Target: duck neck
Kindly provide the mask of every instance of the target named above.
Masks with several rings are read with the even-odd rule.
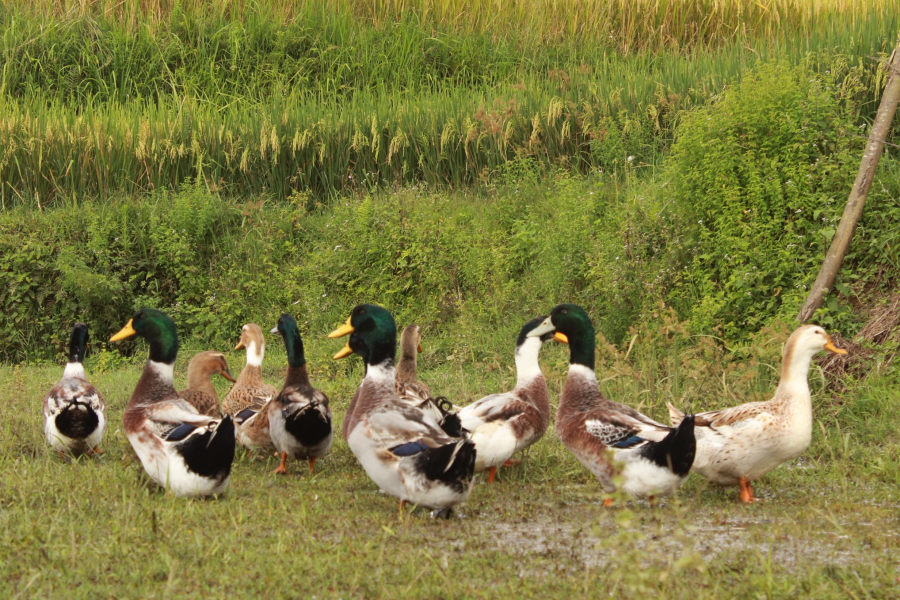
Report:
[[[255,341],[250,341],[246,350],[246,366],[261,367],[265,352],[265,343],[258,343]]]
[[[63,378],[74,378],[85,379],[86,376],[82,362],[69,362],[66,366],[63,374]]]
[[[588,334],[569,336],[570,356],[570,367],[577,365],[586,369],[593,373],[595,368],[595,353],[593,329]]]
[[[528,386],[538,377],[543,377],[539,364],[539,352],[543,342],[537,337],[525,338],[525,341],[516,348],[515,357],[515,361],[517,372],[517,380],[516,387],[520,388]]]
[[[218,398],[216,390],[211,381],[212,372],[208,368],[202,367],[199,368],[195,367],[193,368],[189,365],[187,377],[189,390],[201,392],[210,395],[215,398]]]
[[[417,381],[417,349],[415,345],[410,348],[408,344],[403,344],[401,348],[401,357],[396,369],[397,379],[403,381]]]
[[[793,397],[797,392],[809,396],[808,374],[815,351],[797,347],[790,345],[785,348],[782,367],[781,376],[778,389],[781,390],[794,392]]]

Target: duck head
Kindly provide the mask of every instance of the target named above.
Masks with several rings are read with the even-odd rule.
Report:
[[[89,338],[87,324],[80,322],[76,322],[73,327],[70,338],[68,358],[68,363],[83,363],[85,355],[86,346]]]
[[[782,380],[791,380],[797,378],[806,378],[811,361],[814,355],[824,350],[839,354],[847,354],[847,350],[836,347],[828,333],[821,327],[817,325],[804,325],[794,331],[785,344],[783,349]]]
[[[270,333],[278,333],[283,339],[287,353],[288,358],[288,362],[291,367],[301,367],[306,364],[303,342],[295,319],[289,313],[283,313],[279,318],[276,327],[272,328]]]
[[[265,338],[260,326],[254,323],[248,323],[242,326],[240,340],[235,347],[235,350],[246,349],[246,364],[253,366],[261,366],[265,352]]]
[[[559,304],[551,310],[550,315],[538,326],[528,333],[526,337],[539,337],[553,331],[553,339],[560,342],[570,344],[570,364],[579,364],[594,370],[594,342],[595,332],[590,319],[584,309],[574,304]]]
[[[116,334],[110,338],[110,342],[116,342],[137,335],[145,339],[150,345],[150,361],[173,365],[176,359],[179,346],[177,331],[174,323],[164,312],[151,308],[143,308],[138,310],[123,328]]]
[[[379,306],[372,304],[360,304],[353,309],[346,322],[340,327],[329,334],[328,338],[336,338],[351,334],[357,334],[357,338],[352,338],[342,350],[335,355],[335,359],[345,357],[352,353],[357,353],[370,365],[377,365],[385,363],[393,365],[396,353],[397,337],[396,324],[390,312]]]
[[[234,383],[236,380],[230,372],[225,355],[223,353],[215,351],[204,351],[197,354],[190,360],[187,371],[187,377],[190,389],[196,386],[192,383],[195,379],[198,381],[208,380],[212,375],[220,375],[227,380]]]

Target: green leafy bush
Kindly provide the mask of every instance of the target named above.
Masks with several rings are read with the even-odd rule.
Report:
[[[816,74],[804,66],[794,68],[770,62],[745,75],[741,83],[725,91],[718,101],[687,114],[679,130],[679,136],[666,163],[666,175],[673,181],[673,199],[686,232],[684,243],[692,254],[682,283],[674,288],[671,298],[685,314],[690,314],[694,329],[705,332],[720,325],[728,338],[755,331],[776,315],[793,316],[816,274],[839,219],[845,199],[855,175],[864,141],[855,123],[852,103],[840,101],[843,91],[829,74]]]

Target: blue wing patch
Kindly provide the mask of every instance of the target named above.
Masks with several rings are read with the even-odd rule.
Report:
[[[246,408],[238,413],[235,417],[235,421],[238,423],[243,423],[248,420],[258,412],[252,408]]]
[[[428,448],[421,439],[419,441],[403,444],[389,449],[389,451],[395,455],[404,457],[413,455],[428,449]]]
[[[163,437],[166,441],[175,442],[183,440],[196,430],[196,426],[185,423],[178,426],[166,433]]]
[[[631,448],[640,444],[648,440],[646,440],[636,435],[633,435],[626,438],[620,440],[612,444],[612,447],[616,448],[623,449]]]

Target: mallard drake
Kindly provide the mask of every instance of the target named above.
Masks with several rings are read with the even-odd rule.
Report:
[[[529,333],[543,323],[545,316],[527,322],[522,328],[516,341],[515,360],[517,371],[517,382],[513,391],[487,396],[459,410],[462,427],[470,432],[470,439],[477,445],[476,472],[490,469],[489,483],[493,483],[497,469],[505,465],[515,453],[526,448],[541,438],[549,425],[550,415],[549,392],[538,362],[539,352],[543,343],[553,338],[553,332],[535,337],[527,337]]]
[[[265,340],[262,330],[256,323],[246,323],[242,328],[240,340],[234,350],[246,349],[246,363],[235,384],[223,400],[223,412],[234,416],[238,443],[250,450],[259,448],[265,450],[274,449],[269,430],[268,404],[278,393],[277,389],[263,381],[261,365],[265,354]]]
[[[45,419],[45,436],[51,448],[60,452],[66,451],[75,456],[101,453],[99,447],[106,425],[106,405],[103,398],[93,385],[88,383],[83,365],[85,350],[88,339],[88,329],[85,323],[74,323],[70,339],[68,361],[61,380],[47,393],[43,400],[43,411]]]
[[[198,412],[216,418],[221,417],[219,398],[211,380],[212,375],[218,374],[230,382],[236,382],[235,378],[230,373],[225,355],[220,352],[212,351],[203,351],[195,355],[189,363],[187,371],[188,388],[179,392],[179,396],[186,400],[196,408]]]
[[[476,454],[475,445],[470,440],[449,437],[429,414],[401,399],[397,395],[395,361],[397,340],[396,325],[390,313],[382,307],[370,304],[361,304],[354,308],[344,325],[330,334],[331,338],[353,334],[345,347],[335,355],[336,360],[357,352],[367,362],[366,374],[359,388],[356,408],[348,425],[348,444],[370,478],[387,493],[400,499],[401,510],[405,502],[441,510],[448,516],[452,507],[467,499],[473,483]]]
[[[673,493],[685,481],[693,462],[696,448],[692,417],[688,417],[676,428],[665,426],[629,407],[609,400],[600,393],[595,373],[595,332],[589,317],[581,307],[573,304],[560,304],[554,308],[542,324],[527,334],[532,338],[554,331],[554,339],[570,345],[570,363],[556,418],[556,430],[564,446],[597,477],[607,491],[615,491],[614,477],[622,476],[622,489],[630,495],[651,497]]]
[[[150,343],[149,359],[124,412],[123,421],[124,431],[149,476],[158,484],[169,489],[177,496],[207,496],[221,493],[227,488],[235,449],[234,425],[229,414],[220,420],[201,414],[189,403],[179,396],[173,385],[173,367],[176,360],[179,343],[175,325],[167,315],[157,309],[141,308],[110,341],[116,342],[138,334]]]
[[[417,354],[422,352],[420,327],[416,325],[408,325],[401,334],[401,357],[397,372],[397,392],[399,398],[430,414],[443,430],[451,437],[460,437],[465,434],[456,409],[451,402],[442,396],[432,397],[429,387],[418,379],[417,364]],[[349,405],[342,424],[342,435],[347,441],[348,429],[358,398],[358,388]],[[363,338],[359,336],[353,340],[356,351],[364,360],[367,352]]]
[[[328,454],[333,443],[332,416],[327,395],[310,385],[303,344],[297,324],[292,316],[286,313],[281,315],[276,326],[270,332],[280,334],[284,340],[289,364],[284,384],[280,392],[268,406],[269,433],[276,449],[281,453],[281,462],[275,473],[287,474],[286,461],[288,455],[294,458],[309,461],[309,473],[313,473],[315,460]]]
[[[811,440],[812,424],[812,406],[808,380],[808,373],[813,356],[824,350],[846,355],[846,350],[837,348],[823,328],[815,325],[805,325],[793,332],[784,346],[781,378],[772,399],[765,402],[750,402],[731,408],[695,414],[694,424],[697,440],[697,454],[691,469],[718,485],[740,485],[740,497],[743,502],[755,502],[751,481],[761,477],[781,464],[799,457],[807,448]],[[673,425],[683,422],[684,414],[669,403],[669,411]]]

